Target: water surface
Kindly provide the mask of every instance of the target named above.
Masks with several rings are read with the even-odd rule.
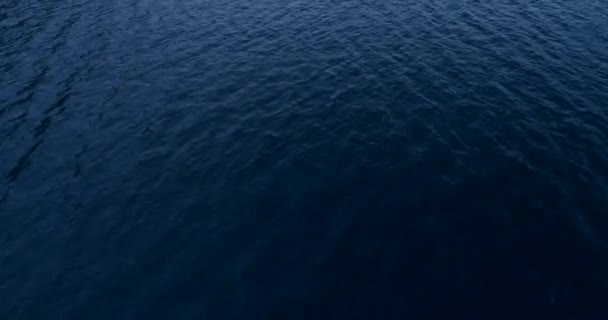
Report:
[[[14,319],[608,319],[608,6],[602,1],[342,0],[256,0],[110,1],[4,0],[0,5],[0,319]]]

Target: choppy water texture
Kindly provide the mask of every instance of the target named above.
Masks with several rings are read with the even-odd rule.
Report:
[[[199,319],[608,319],[608,6],[603,1],[343,0],[254,0],[112,1],[4,0],[0,8],[0,319]]]

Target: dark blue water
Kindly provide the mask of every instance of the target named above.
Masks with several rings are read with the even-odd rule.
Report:
[[[114,1],[2,0],[0,12],[0,319],[608,319],[608,6],[604,1],[528,0],[347,0],[339,1],[297,0],[134,0]]]

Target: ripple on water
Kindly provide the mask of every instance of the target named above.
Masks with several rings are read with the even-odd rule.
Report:
[[[172,318],[309,317],[422,318],[461,315],[470,318],[531,317],[599,319],[608,314],[603,298],[608,292],[608,218],[607,100],[608,68],[607,12],[600,1],[365,1],[214,1],[6,1],[0,5],[0,179],[0,276],[1,318]]]

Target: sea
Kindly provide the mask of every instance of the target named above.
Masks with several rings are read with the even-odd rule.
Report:
[[[608,319],[608,2],[599,0],[61,0],[1,0],[0,5],[0,320],[184,319],[565,319],[588,320]]]

